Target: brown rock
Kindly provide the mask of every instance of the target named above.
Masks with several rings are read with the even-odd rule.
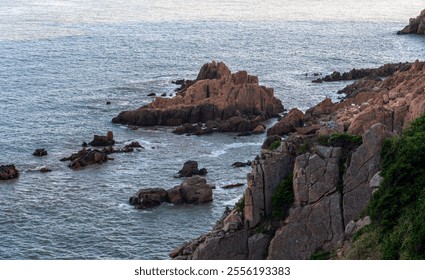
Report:
[[[193,254],[193,259],[196,260],[239,260],[248,258],[248,233],[245,229],[240,231],[237,231],[226,236],[225,235],[208,238],[205,242],[201,243],[196,249]]]
[[[424,35],[425,33],[425,10],[423,10],[418,17],[414,18],[412,18],[409,20],[409,24],[403,29],[402,30],[397,32],[397,35],[410,34],[420,34]]]
[[[112,122],[143,126],[161,125],[168,126],[177,126],[189,123],[205,123],[209,121],[220,121],[220,131],[233,131],[237,132],[252,131],[259,123],[255,121],[256,117],[261,116],[262,120],[277,116],[283,109],[281,102],[274,97],[273,89],[259,86],[257,77],[248,75],[244,70],[233,75],[223,63],[213,62],[202,67],[195,82],[181,91],[178,95],[172,98],[156,98],[153,102],[134,111],[121,112]],[[228,120],[227,124],[221,124]]]
[[[187,179],[181,186],[180,192],[184,203],[197,204],[206,203],[212,201],[212,191],[213,187],[207,184],[205,178],[198,176],[194,176]]]
[[[267,135],[285,135],[291,132],[294,132],[297,127],[302,127],[304,124],[303,117],[304,119],[304,113],[299,110],[295,108],[290,110],[288,114],[285,116],[277,123],[267,131]]]
[[[108,131],[106,136],[94,135],[94,136],[93,140],[89,143],[89,145],[94,146],[110,146],[115,144],[115,142],[113,139],[113,133],[112,131]]]
[[[7,180],[14,179],[19,177],[19,172],[12,163],[11,165],[0,165],[0,180]]]

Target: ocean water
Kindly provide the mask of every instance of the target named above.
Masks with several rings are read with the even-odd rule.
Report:
[[[341,0],[261,1],[211,1],[177,0],[147,1],[143,0],[107,1],[1,0],[0,19],[0,164],[14,164],[21,172],[19,179],[0,183],[0,259],[168,259],[168,252],[180,244],[209,230],[227,206],[235,205],[245,188],[221,189],[226,184],[245,182],[249,168],[235,169],[231,167],[232,162],[251,160],[259,153],[264,136],[238,137],[234,134],[216,134],[199,137],[173,135],[172,128],[156,127],[132,130],[124,126],[112,124],[111,119],[123,110],[135,109],[151,101],[148,93],[173,95],[175,87],[170,81],[177,79],[194,79],[201,65],[212,60],[224,61],[232,71],[243,70],[258,76],[261,84],[272,87],[287,109],[297,107],[305,110],[327,97],[337,100],[336,91],[347,83],[312,84],[313,74],[377,66],[391,62],[423,60],[425,55],[425,38],[418,36],[395,36],[396,31],[402,28],[424,8],[422,1],[345,1]],[[156,187],[170,188],[183,182],[172,177],[188,159],[199,161],[200,166],[208,169],[207,182],[216,185],[213,202],[205,205],[162,205],[151,210],[137,210],[128,205],[128,198],[141,188]],[[79,150],[83,141],[91,141],[93,134],[104,134],[109,130],[113,131],[119,146],[138,140],[145,148],[130,154],[114,154],[114,161],[76,171],[70,169],[59,159]],[[31,155],[36,148],[46,148],[48,157],[38,158]],[[51,168],[53,172],[43,174],[36,170],[44,166]]]

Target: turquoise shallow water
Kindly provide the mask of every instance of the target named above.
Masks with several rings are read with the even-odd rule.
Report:
[[[21,172],[19,180],[0,183],[0,259],[164,259],[175,246],[208,230],[221,215],[225,207],[233,205],[243,192],[243,188],[226,190],[219,188],[227,184],[244,182],[249,169],[230,169],[232,162],[252,159],[258,154],[264,135],[243,138],[230,134],[216,134],[203,137],[174,136],[169,128],[150,128],[133,131],[123,126],[111,124],[111,119],[121,111],[136,108],[151,101],[146,95],[151,92],[172,94],[175,87],[170,81],[182,78],[194,79],[203,63],[213,60],[224,61],[233,71],[244,70],[259,77],[261,84],[272,87],[287,109],[298,107],[304,110],[329,96],[337,101],[336,91],[345,83],[311,84],[315,72],[345,71],[354,68],[379,66],[388,62],[411,61],[424,58],[425,38],[416,36],[395,36],[395,32],[407,24],[407,18],[419,14],[421,1],[414,1],[408,6],[399,0],[383,6],[384,1],[376,1],[366,10],[364,0],[344,8],[341,1],[305,1],[306,6],[283,1],[242,1],[223,1],[221,6],[212,1],[188,1],[186,6],[177,5],[177,1],[97,1],[16,1],[5,0],[0,16],[0,164],[14,163]],[[127,204],[128,198],[140,188],[155,187],[170,188],[182,182],[172,177],[188,159],[197,160],[201,166],[208,169],[207,181],[217,186],[212,204],[197,206],[163,205],[150,211],[135,210]],[[80,149],[81,142],[91,140],[93,134],[102,134],[111,129],[120,145],[137,140],[146,148],[131,154],[116,154],[113,162],[73,172],[59,159]],[[35,148],[47,148],[49,156],[37,159],[31,155]],[[44,165],[50,167],[54,172],[41,174],[37,170]]]

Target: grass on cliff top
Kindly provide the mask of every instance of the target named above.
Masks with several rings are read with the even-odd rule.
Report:
[[[383,180],[379,189],[371,199],[367,210],[374,222],[374,229],[367,233],[375,238],[378,232],[379,240],[378,244],[384,259],[425,259],[425,115],[412,122],[400,137],[394,137],[386,140],[381,151],[381,172]],[[353,243],[354,247],[358,240]]]

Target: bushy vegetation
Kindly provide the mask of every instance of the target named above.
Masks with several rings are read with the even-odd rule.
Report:
[[[379,233],[383,259],[425,259],[425,116],[422,116],[413,122],[405,131],[401,137],[394,137],[385,141],[382,151],[382,155],[381,172],[383,177],[383,181],[379,189],[374,195],[368,207],[368,211],[372,218],[377,224],[376,229]]]
[[[281,140],[277,140],[275,141],[269,146],[269,150],[274,150],[280,147],[281,143]]]
[[[362,144],[362,137],[358,135],[354,135],[346,133],[332,133],[334,134],[326,135],[320,135],[317,140],[319,144],[324,146],[345,147],[351,149],[357,147]]]
[[[273,209],[272,216],[276,218],[284,218],[287,214],[288,211],[294,200],[293,183],[293,174],[291,173],[282,180],[277,188],[273,194],[272,199],[272,203]]]

